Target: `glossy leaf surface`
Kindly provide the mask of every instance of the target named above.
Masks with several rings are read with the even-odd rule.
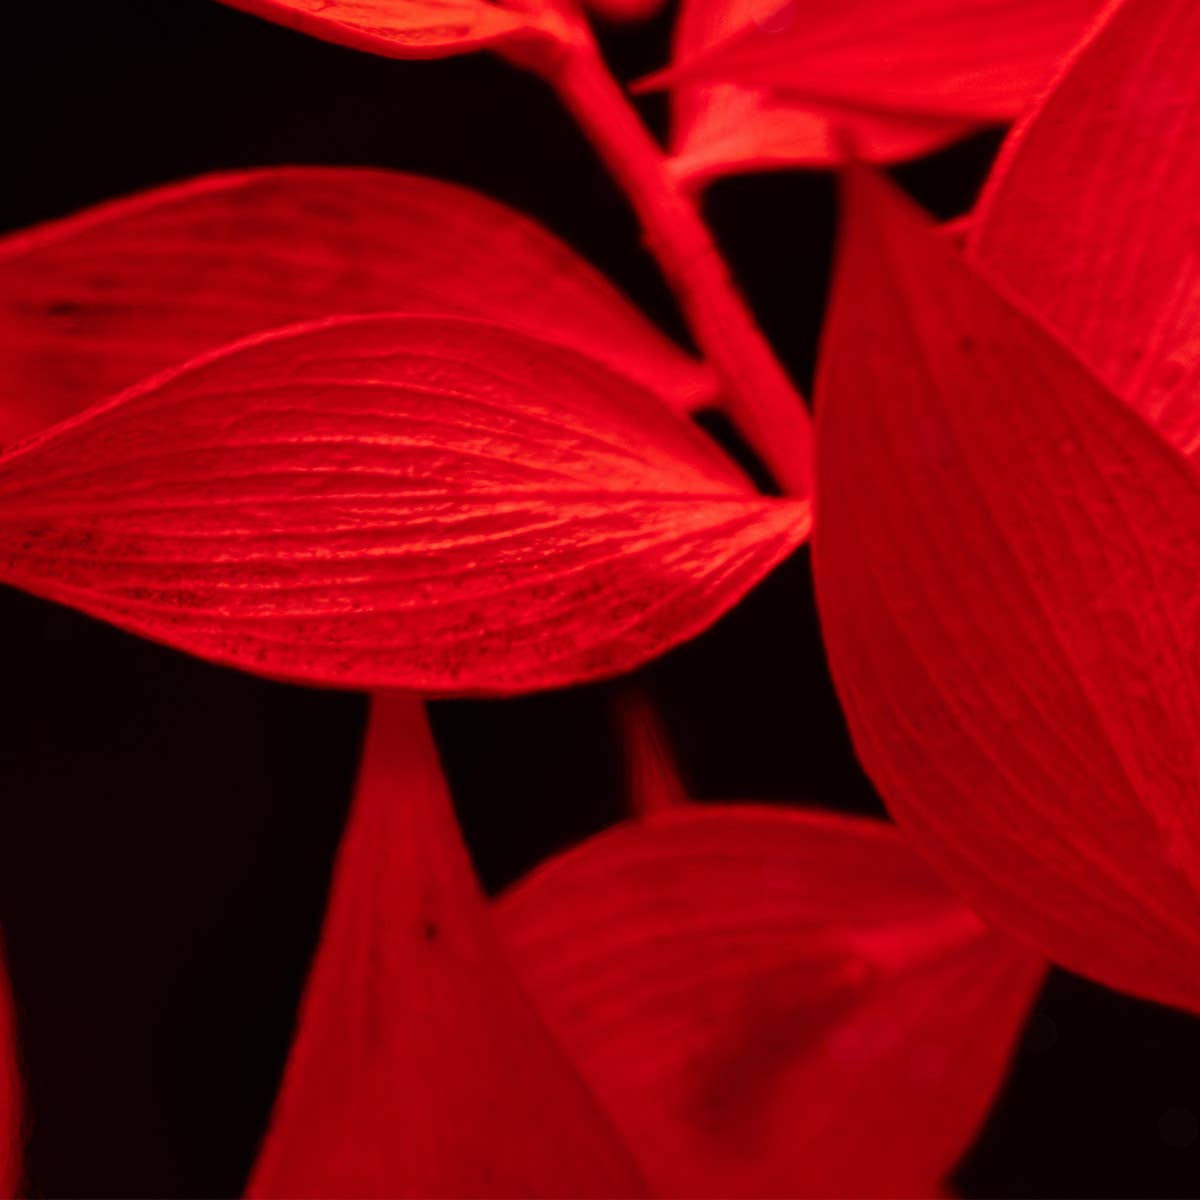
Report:
[[[1184,460],[1038,324],[1010,305],[965,264],[951,243],[883,184],[859,170],[852,174],[847,235],[838,268],[819,381],[819,530],[813,561],[828,655],[859,755],[894,814],[960,891],[999,926],[1027,939],[1063,965],[1117,988],[1182,1006],[1200,1009],[1200,817],[1200,701],[1196,579],[1200,576],[1200,485]]]
[[[590,353],[646,385],[675,407],[691,407],[711,395],[707,374],[661,335],[579,256],[530,220],[468,189],[392,171],[340,168],[280,168],[206,177],[150,191],[0,240],[0,371],[7,383],[0,404],[0,443],[10,442],[170,367],[244,336],[279,326],[342,312],[409,312],[462,314],[496,320]]]
[[[975,1132],[1005,1070],[1015,1036],[1043,973],[1038,959],[986,929],[938,880],[893,829],[880,823],[776,808],[698,805],[658,812],[615,829],[550,862],[498,902],[501,931],[527,991],[633,1148],[656,1194],[667,1196],[934,1195]]]
[[[860,158],[887,162],[928,152],[982,124],[1012,120],[1037,95],[1058,60],[1082,34],[1099,0],[1053,0],[1036,4],[1014,0],[856,0],[835,4],[804,0],[765,4],[758,0],[684,0],[671,66],[651,81],[673,87],[672,147],[678,173],[695,181],[733,171],[801,164],[823,165],[843,160],[848,143]]]
[[[353,812],[340,850],[326,922],[301,1009],[298,1030],[270,1128],[249,1188],[250,1196],[322,1197],[411,1196],[629,1196],[642,1194],[643,1184],[616,1133],[523,997],[498,944],[492,918],[464,849],[420,701],[377,695]]]
[[[226,4],[327,41],[389,57],[400,58],[431,58],[504,45],[522,37],[528,38],[537,27],[532,17],[488,0],[222,0]]]
[[[213,660],[300,682],[358,687],[394,686],[434,692],[508,692],[559,685],[627,670],[697,633],[729,607],[808,534],[809,505],[759,497],[701,434],[626,379],[581,356],[494,326],[457,318],[365,317],[338,319],[266,335],[152,380],[0,456],[0,580]]]
[[[973,225],[972,252],[1049,321],[1106,381],[1150,419],[1193,460],[1200,451],[1200,274],[1194,200],[1200,189],[1200,70],[1200,6],[1185,0],[1136,0],[1118,5],[1030,120],[1014,132],[990,181]]]

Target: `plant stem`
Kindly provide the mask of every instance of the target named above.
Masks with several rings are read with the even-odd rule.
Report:
[[[700,348],[723,382],[728,412],[785,492],[805,499],[811,495],[811,424],[801,398],[788,379],[731,280],[727,268],[694,200],[673,178],[664,155],[609,72],[589,31],[580,31],[560,55],[540,68],[627,194],[642,223],[649,246],[676,293]]]

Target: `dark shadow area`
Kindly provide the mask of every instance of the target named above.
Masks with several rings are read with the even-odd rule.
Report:
[[[962,1195],[985,1197],[1195,1197],[1200,1179],[1200,1138],[1197,1127],[1200,1093],[1200,1022],[1191,1016],[1123,995],[1054,969],[1027,1024],[1011,1076],[993,1108],[983,1132],[955,1176]]]

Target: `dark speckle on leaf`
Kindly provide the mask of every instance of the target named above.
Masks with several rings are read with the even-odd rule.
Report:
[[[64,299],[52,302],[47,305],[46,312],[50,318],[67,318],[79,316],[83,307],[75,301]]]

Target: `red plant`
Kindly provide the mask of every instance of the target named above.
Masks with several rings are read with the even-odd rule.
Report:
[[[489,49],[548,81],[624,188],[688,320],[701,361],[673,345],[574,252],[525,218],[461,188],[379,170],[286,168],[191,180],[10,237],[0,245],[0,437],[0,580],[192,654],[278,679],[373,692],[359,783],[288,1067],[249,1189],[252,1195],[936,1195],[983,1120],[1048,960],[1154,1000],[1200,1010],[1200,701],[1192,582],[1200,563],[1192,306],[1197,284],[1189,147],[1200,130],[1200,15],[1186,0],[1122,0],[1086,31],[1095,1],[911,0],[826,7],[685,0],[674,62],[655,81],[672,89],[672,154],[642,129],[571,0],[229,0],[238,7],[347,46],[399,59]],[[623,674],[704,630],[806,539],[814,521],[816,582],[829,658],[860,757],[900,827],[808,810],[690,803],[649,709],[626,707],[633,816],[556,858],[491,904],[474,879],[423,712],[425,697],[523,693]],[[815,452],[807,411],[734,288],[692,190],[719,174],[768,166],[896,160],[1022,113],[958,248],[862,164],[846,165],[846,228],[821,355]],[[0,999],[0,1191],[19,1189],[20,1091]],[[762,495],[690,415],[720,405],[771,473],[781,495]]]
[[[889,805],[927,853],[988,917],[1082,974],[1160,1001],[1200,1011],[1200,829],[1196,817],[1199,696],[1194,581],[1200,562],[1200,491],[1186,454],[1194,445],[1192,298],[1200,275],[1190,252],[1189,156],[1152,152],[1200,129],[1194,61],[1200,46],[1200,13],[1192,5],[1129,0],[1084,45],[1037,111],[1015,132],[973,220],[967,261],[872,180],[855,179],[849,234],[826,332],[821,400],[821,523],[814,564],[828,651],[861,757]],[[1119,181],[1140,161],[1138,202],[1122,202]],[[1049,181],[1047,159],[1072,168]],[[1061,341],[1032,315],[1038,311],[1064,334]]]

